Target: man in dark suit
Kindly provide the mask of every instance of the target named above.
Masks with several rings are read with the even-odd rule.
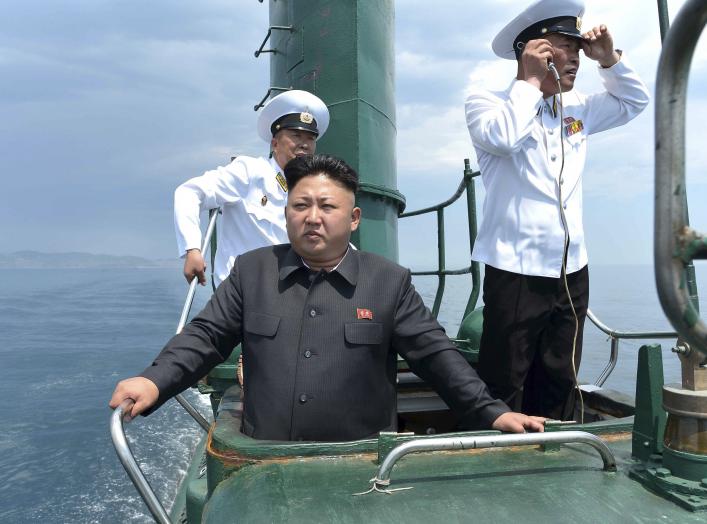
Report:
[[[493,399],[481,379],[456,350],[413,288],[409,271],[381,257],[349,248],[349,237],[359,224],[361,210],[354,205],[359,180],[354,170],[337,158],[318,155],[295,158],[284,168],[289,190],[285,216],[290,244],[263,248],[239,255],[230,274],[200,314],[180,334],[171,339],[153,363],[139,376],[119,382],[109,405],[115,407],[128,397],[135,401],[130,416],[154,409],[187,387],[227,358],[233,347],[242,342],[247,390],[244,403],[243,432],[258,439],[343,441],[369,437],[381,431],[396,430],[396,354],[402,355],[415,373],[427,381],[458,414],[464,426],[509,431],[542,430],[541,420],[510,411],[503,402]]]

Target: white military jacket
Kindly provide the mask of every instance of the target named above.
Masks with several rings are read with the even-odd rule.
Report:
[[[568,225],[570,241],[567,265],[568,274],[582,269],[588,262],[582,222],[582,174],[585,163],[587,135],[625,124],[640,113],[648,103],[649,95],[646,87],[623,57],[618,63],[609,68],[598,68],[606,91],[588,96],[572,91],[563,94],[564,108],[564,122],[560,122],[560,111],[553,112],[553,97],[543,99],[541,91],[524,81],[514,80],[506,91],[499,92],[477,91],[468,96],[465,109],[468,128],[474,145],[486,192],[482,219],[472,255],[473,259],[500,269],[524,275],[560,277],[564,245],[564,235],[559,206],[563,207]],[[561,178],[562,153],[562,140],[564,140],[564,167]]]
[[[284,214],[287,195],[286,184],[278,182],[278,174],[282,171],[274,159],[238,156],[229,165],[205,172],[202,176],[192,178],[177,188],[174,197],[174,218],[179,254],[183,257],[188,249],[201,248],[202,235],[199,224],[200,211],[221,207],[223,212],[217,223],[218,233],[218,246],[215,262],[215,279],[217,285],[227,277],[237,256],[253,249],[288,242]]]

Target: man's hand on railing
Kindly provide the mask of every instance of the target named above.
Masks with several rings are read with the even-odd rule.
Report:
[[[159,391],[156,385],[149,379],[142,377],[134,377],[118,382],[108,406],[114,409],[120,405],[124,400],[131,399],[135,403],[129,411],[126,408],[126,415],[132,418],[137,416],[155,404],[159,396]]]
[[[517,433],[523,433],[528,431],[537,432],[543,432],[545,418],[541,417],[531,416],[516,412],[506,412],[498,417],[492,424],[492,429],[506,432]]]
[[[191,283],[195,276],[197,277],[199,282],[202,286],[206,284],[206,275],[205,277],[206,264],[200,250],[195,248],[187,251],[185,258],[184,268],[183,273],[188,283]]]

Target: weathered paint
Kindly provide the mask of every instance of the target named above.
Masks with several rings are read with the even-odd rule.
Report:
[[[333,522],[341,523],[380,522],[559,522],[704,522],[704,515],[691,513],[660,498],[630,479],[627,474],[632,461],[630,455],[630,436],[625,433],[614,437],[607,442],[615,454],[619,465],[618,473],[603,473],[601,460],[581,446],[563,446],[558,453],[546,454],[534,449],[516,448],[483,452],[469,451],[418,454],[407,457],[394,468],[391,488],[411,486],[415,489],[389,495],[377,493],[356,497],[351,495],[367,489],[376,469],[369,456],[350,456],[315,458],[285,464],[273,463],[246,467],[218,487],[205,508],[204,522],[214,524],[229,522]]]

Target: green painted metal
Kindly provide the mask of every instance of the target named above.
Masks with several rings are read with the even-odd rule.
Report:
[[[636,389],[636,406],[632,447],[633,455],[644,462],[650,460],[651,456],[663,453],[663,437],[667,418],[667,414],[662,405],[662,392],[664,380],[661,346],[655,343],[654,345],[645,345],[639,348]]]
[[[469,234],[470,256],[473,250],[478,230],[477,223],[475,184],[472,178],[480,175],[480,171],[475,172],[471,170],[469,159],[464,159],[464,178],[466,187],[467,203],[467,210]],[[480,264],[475,261],[471,261],[472,286],[472,290],[465,310],[464,317],[468,316],[475,308],[480,294]]]
[[[707,456],[703,456],[672,450],[664,446],[663,440],[667,418],[667,414],[662,405],[664,379],[661,349],[660,345],[644,345],[639,350],[639,354],[636,391],[636,410],[632,441],[632,455],[639,461],[631,467],[630,476],[653,491],[689,510],[696,511],[707,509],[707,480],[702,482],[707,476]]]
[[[563,424],[559,421],[548,421],[545,425],[545,432],[558,432],[563,430]],[[559,452],[562,446],[558,443],[549,443],[541,446],[540,445],[540,449],[545,452]]]
[[[480,348],[480,343],[483,326],[483,306],[474,310],[469,314],[465,316],[460,326],[457,338],[453,340],[457,346],[469,362],[476,363],[478,359],[478,352]]]
[[[627,477],[631,463],[629,434],[616,434],[604,437],[617,458],[617,473],[604,473],[600,459],[580,446],[563,446],[558,452],[549,454],[528,447],[486,451],[482,450],[417,454],[406,457],[395,466],[392,488],[409,487],[414,489],[386,494],[376,493],[360,496],[352,495],[366,490],[377,469],[371,455],[349,455],[266,462],[246,466],[216,489],[205,509],[203,517],[205,523],[214,524],[229,522],[335,522],[339,523],[382,522],[516,522],[541,523],[556,522],[595,523],[654,522],[658,521],[687,523],[704,522],[704,515],[690,513],[675,505],[669,504]]]
[[[665,447],[663,455],[663,462],[665,467],[681,478],[699,483],[704,479],[707,480],[707,455],[700,455],[678,451]],[[704,495],[707,496],[707,490],[702,490]]]
[[[675,458],[683,462],[678,466],[682,469],[687,468],[694,474],[696,480],[687,479],[681,476],[676,476],[664,461],[672,454],[680,455],[679,451],[675,452],[666,448],[666,455],[653,455],[650,460],[635,465],[630,469],[629,476],[659,495],[685,509],[694,512],[700,512],[701,518],[705,519],[704,512],[707,508],[707,478],[698,479],[698,467],[702,472],[707,466],[707,458],[694,456]]]
[[[658,8],[659,22],[660,30],[661,42],[664,40],[669,28],[669,15],[668,11],[667,0],[657,0]]]
[[[397,216],[404,206],[404,199],[397,189],[395,146],[394,55],[393,40],[394,0],[363,1],[305,0],[279,0],[270,2],[270,25],[292,28],[273,32],[270,41],[270,68],[271,86],[302,89],[312,92],[324,100],[330,111],[332,121],[326,134],[318,143],[318,151],[341,157],[358,171],[363,186],[356,201],[362,209],[361,225],[351,240],[361,249],[377,253],[398,261]]]
[[[185,478],[180,487],[174,500],[174,503],[170,511],[170,520],[175,523],[180,522],[200,522],[204,506],[207,500],[207,494],[205,473],[206,459],[205,449],[207,438],[205,434],[194,450]]]
[[[213,414],[216,414],[219,404],[225,391],[237,384],[237,366],[239,357],[241,353],[241,346],[238,345],[224,363],[218,365],[209,372],[205,382],[200,382],[196,385],[200,393],[210,395],[210,400]]]
[[[438,266],[440,272],[438,276],[438,286],[432,310],[433,315],[437,317],[438,315],[445,286],[446,276],[443,272],[446,268],[445,230],[444,229],[444,208],[441,208],[436,211],[437,217],[438,245]]]
[[[683,259],[686,262],[691,262],[696,259],[702,259],[707,258],[707,238],[695,231],[691,229],[682,235],[681,236],[681,243],[680,250],[676,255]]]

